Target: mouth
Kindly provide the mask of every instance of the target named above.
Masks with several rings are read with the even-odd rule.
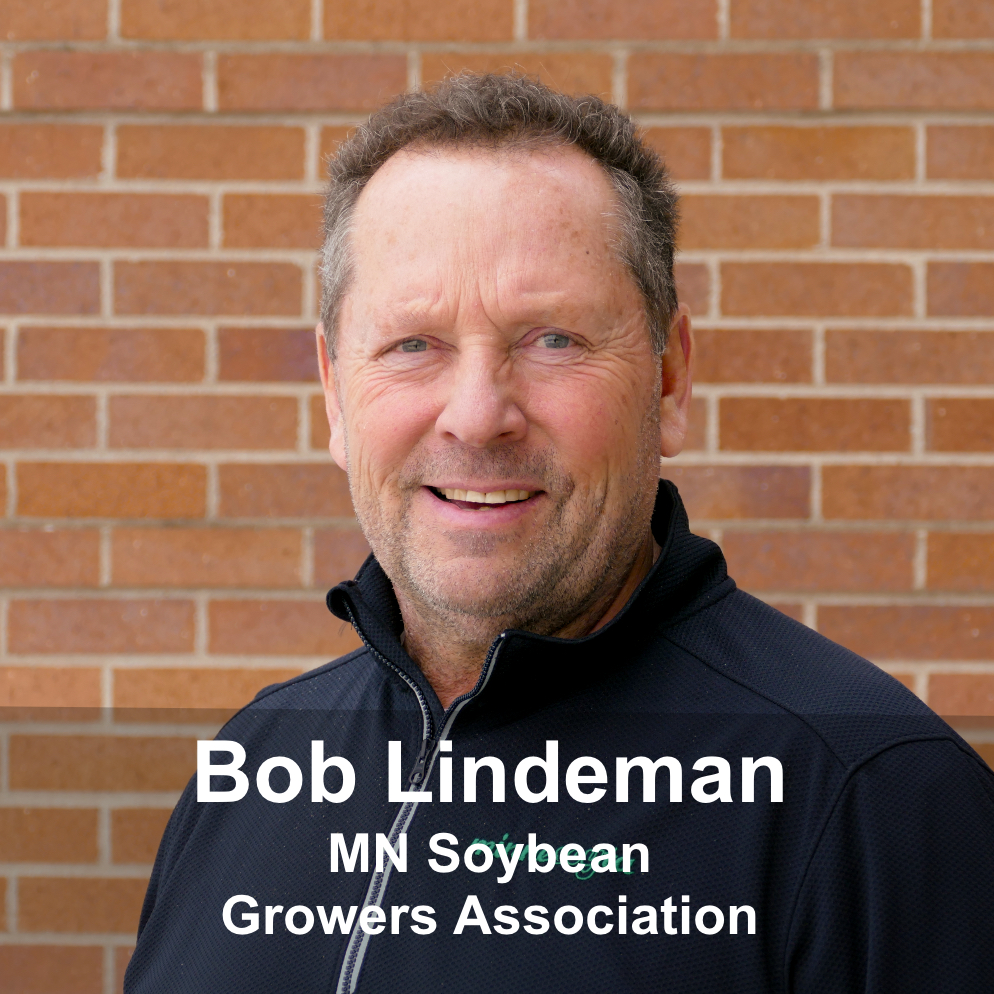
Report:
[[[542,491],[529,491],[517,489],[512,489],[484,492],[451,488],[438,488],[430,486],[426,488],[438,499],[468,510],[486,510],[502,505],[523,503],[537,496]]]

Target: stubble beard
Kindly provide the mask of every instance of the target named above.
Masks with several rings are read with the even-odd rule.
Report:
[[[584,620],[603,603],[602,614],[622,587],[645,541],[656,490],[646,484],[658,478],[658,422],[641,425],[637,459],[626,477],[612,479],[609,485],[623,496],[620,505],[602,492],[580,492],[573,478],[559,466],[551,449],[528,453],[515,446],[496,446],[486,450],[454,448],[442,453],[415,453],[399,475],[400,511],[388,515],[375,494],[352,491],[358,520],[377,558],[402,601],[414,605],[422,619],[458,641],[477,644],[489,643],[500,631],[512,628],[541,634],[574,637],[585,634]],[[484,532],[457,537],[464,555],[478,559],[488,578],[485,591],[469,597],[443,563],[422,552],[413,518],[413,502],[425,479],[468,477],[542,480],[543,500],[553,503],[542,530],[513,559],[500,561],[499,548],[507,540]]]

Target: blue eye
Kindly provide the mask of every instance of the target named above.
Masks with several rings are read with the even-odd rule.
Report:
[[[560,349],[567,348],[571,343],[570,338],[565,335],[552,333],[541,336],[541,342],[546,348],[553,349]]]
[[[401,343],[400,348],[401,352],[422,352],[427,350],[427,342],[422,339],[412,339]]]

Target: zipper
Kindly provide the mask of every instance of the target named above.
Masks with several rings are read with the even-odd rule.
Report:
[[[371,645],[356,622],[351,608],[346,605],[350,621],[371,654],[399,675],[414,691],[422,707],[423,729],[422,743],[415,765],[408,778],[416,791],[424,791],[430,779],[435,760],[439,753],[439,743],[449,736],[454,721],[465,705],[486,687],[507,632],[503,632],[495,639],[488,651],[480,678],[473,690],[458,701],[445,716],[438,738],[432,736],[433,718],[425,696],[415,682]],[[360,929],[358,915],[350,935],[334,994],[354,994],[358,983],[370,936]],[[383,872],[373,871],[362,908],[382,906],[393,865],[387,860]],[[408,831],[417,809],[418,801],[408,800],[403,803],[395,818],[388,835],[389,844],[395,848],[401,834]]]

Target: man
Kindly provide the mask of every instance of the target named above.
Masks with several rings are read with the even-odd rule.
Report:
[[[621,113],[593,98],[571,100],[524,78],[461,75],[428,94],[408,94],[374,116],[337,154],[326,214],[323,324],[317,331],[334,460],[347,470],[356,513],[376,557],[329,593],[329,608],[359,631],[364,649],[263,693],[225,728],[172,817],[156,863],[125,988],[128,992],[579,991],[989,992],[994,986],[994,777],[967,745],[890,676],[734,588],[717,546],[691,534],[675,487],[659,480],[659,458],[678,454],[686,430],[692,350],[689,317],[673,293],[675,198],[658,161]]]

